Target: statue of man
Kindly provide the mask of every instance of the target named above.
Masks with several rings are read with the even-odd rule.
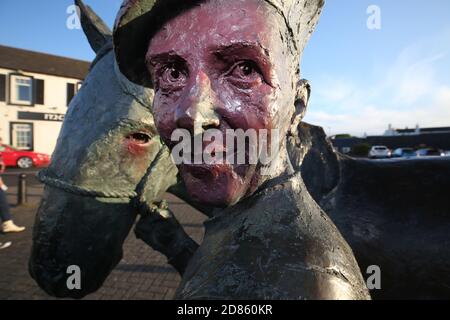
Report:
[[[305,111],[309,94],[307,83],[300,80],[299,59],[320,15],[324,0],[222,0],[188,1],[129,0],[124,2],[116,22],[114,39],[116,56],[121,71],[132,81],[156,89],[153,110],[156,126],[164,143],[172,150],[177,144],[170,138],[176,130],[184,129],[193,134],[203,134],[213,128],[226,136],[227,130],[267,130],[267,141],[277,146],[276,156],[269,165],[260,162],[239,164],[223,163],[181,163],[177,165],[189,196],[198,203],[217,207],[214,217],[205,223],[206,232],[203,242],[190,260],[177,293],[179,299],[226,299],[230,298],[271,299],[368,299],[369,295],[352,251],[332,222],[309,195],[299,173],[293,171],[287,156],[286,141],[289,136],[296,135],[297,126]],[[215,150],[223,150],[228,157],[238,151],[228,142],[215,142],[203,143],[204,150],[213,144]],[[250,145],[245,150],[248,157]]]

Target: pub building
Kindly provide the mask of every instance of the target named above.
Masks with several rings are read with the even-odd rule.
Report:
[[[83,61],[20,49],[8,47],[0,45],[0,135],[3,139],[3,143],[8,144],[17,149],[34,151],[51,155],[55,147],[64,116],[71,100],[81,87],[83,81],[89,70],[90,62]]]

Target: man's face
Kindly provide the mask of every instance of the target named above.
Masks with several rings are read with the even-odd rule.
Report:
[[[194,127],[200,125],[205,130],[212,128],[219,129],[226,137],[226,130],[233,129],[254,130],[267,129],[271,140],[270,129],[279,129],[280,137],[284,137],[293,112],[294,94],[291,65],[286,46],[280,35],[280,28],[285,28],[282,18],[266,2],[258,0],[210,0],[185,12],[166,23],[152,39],[147,52],[147,64],[152,76],[155,89],[155,96],[153,108],[156,126],[164,142],[172,149],[178,143],[171,141],[171,135],[177,129],[186,129],[193,133],[197,131]],[[260,166],[251,164],[183,164],[177,165],[190,195],[193,199],[209,205],[224,206],[236,203],[239,199],[255,190],[261,182]],[[215,150],[224,150],[227,156],[235,152],[236,145],[231,151],[226,140],[203,143],[203,149],[216,143]]]

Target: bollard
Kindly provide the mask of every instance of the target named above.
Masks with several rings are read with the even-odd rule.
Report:
[[[19,175],[18,188],[18,206],[27,204],[27,175],[25,174],[21,174]]]

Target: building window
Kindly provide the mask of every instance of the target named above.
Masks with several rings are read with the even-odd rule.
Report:
[[[6,100],[6,75],[2,74],[0,74],[0,102],[5,102]]]
[[[34,103],[38,105],[44,105],[45,103],[45,98],[44,94],[45,88],[45,84],[44,80],[39,79],[35,79],[34,83],[35,89],[35,95],[34,93],[35,98]]]
[[[71,83],[67,83],[67,105],[68,107],[70,103],[75,95],[75,84]]]
[[[32,84],[31,79],[19,78],[15,78],[16,84],[16,101],[27,103],[31,103],[32,95]]]
[[[29,123],[11,123],[11,144],[16,148],[20,150],[33,150],[33,125]]]
[[[33,104],[33,77],[18,75],[10,75],[10,100],[11,104],[23,105],[32,106]]]

